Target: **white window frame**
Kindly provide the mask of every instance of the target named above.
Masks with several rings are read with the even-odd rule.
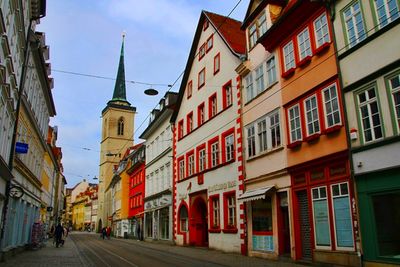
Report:
[[[300,106],[301,105],[298,104],[294,105],[288,109],[288,113],[289,129],[290,143],[293,143],[297,141],[302,141],[303,137],[302,136],[301,114]],[[299,125],[298,127],[292,128],[292,120],[295,124],[298,120]],[[294,111],[293,112],[294,117],[292,118],[291,114],[291,110],[296,110],[298,114],[294,114],[297,113]],[[294,131],[297,139],[293,139],[292,134]],[[299,131],[299,137],[297,132],[297,131]]]
[[[224,142],[225,140],[225,158],[227,162],[228,162],[234,159],[234,135],[233,133],[226,136]]]
[[[281,49],[283,50],[284,70],[285,72],[293,68],[295,68],[296,64],[295,60],[295,56],[294,45],[293,40],[291,40]]]
[[[357,93],[356,97],[358,106],[358,111],[357,111],[359,115],[361,128],[362,129],[363,143],[368,143],[383,139],[384,137],[384,130],[382,118],[378,100],[377,89],[375,85],[370,87],[369,87],[362,91]],[[371,103],[376,102],[380,123],[381,131],[382,136],[378,138],[375,137],[375,132],[374,130],[375,126],[373,122],[371,110]],[[363,119],[361,109],[361,108],[365,106],[367,107],[368,114],[368,118],[371,128],[370,126],[371,135],[372,139],[368,141],[366,140],[365,135],[365,131],[363,123]],[[375,96],[374,98],[369,98],[367,91],[371,91],[369,90],[374,90]],[[365,94],[366,98],[365,102],[361,104],[360,102],[360,98],[359,98],[361,94]]]
[[[267,30],[268,28],[267,21],[267,17],[264,11],[258,18],[257,20],[258,34],[258,38],[262,36]]]
[[[256,88],[257,94],[257,95],[264,91],[265,90],[264,75],[264,71],[263,64],[260,64],[255,70],[255,81],[257,89]]]
[[[300,61],[307,57],[308,56],[312,56],[312,52],[311,41],[310,32],[308,27],[307,27],[297,35],[297,42],[299,55],[299,59]]]
[[[195,160],[194,153],[193,153],[188,156],[188,176],[190,176],[194,174],[195,172]]]
[[[324,44],[327,43],[331,42],[330,32],[326,13],[324,11],[324,13],[320,15],[317,19],[315,19],[313,23],[314,27],[315,44],[317,49]],[[316,24],[321,23],[320,27]]]
[[[381,21],[381,18],[378,12],[378,7],[376,1],[376,0],[373,1],[375,15],[376,15],[378,25],[380,29],[384,27],[400,17],[399,10],[399,6],[397,0],[389,0],[389,1],[393,1],[395,3],[397,10],[397,17],[393,18],[390,15],[391,10],[389,10],[388,2],[388,0],[380,0],[383,1],[383,5],[379,7],[384,9],[386,19],[383,21]]]
[[[184,158],[183,158],[179,160],[178,164],[179,166],[178,165],[179,169],[179,180],[183,180],[185,177],[185,162]]]
[[[310,136],[316,134],[321,133],[321,125],[319,115],[318,98],[316,94],[313,95],[305,99],[303,103],[304,107],[306,124],[306,130],[307,136]],[[310,105],[311,109],[307,109],[307,102],[310,101]],[[309,127],[309,125],[311,125],[313,129],[312,130],[314,131],[310,132]],[[312,99],[315,99],[315,106],[313,106]],[[309,113],[311,116],[311,122],[308,118]],[[314,117],[313,111],[316,110],[316,114]],[[317,123],[318,130],[316,127],[315,123]]]
[[[268,146],[267,127],[267,117],[264,117],[264,118],[260,120],[256,123],[257,131],[257,137],[256,144],[258,140],[258,148],[258,152],[261,153],[268,150]]]
[[[330,128],[337,125],[342,125],[340,104],[337,85],[338,84],[334,83],[322,89],[322,93],[323,103],[324,112],[325,128]],[[334,118],[334,113],[338,111],[339,120],[337,123]],[[331,125],[329,125],[328,120],[328,116],[332,116],[332,120],[335,122]],[[331,90],[333,87],[336,94],[336,96],[332,98]],[[334,105],[334,101],[338,102],[337,103],[337,110],[333,110]],[[328,113],[327,109],[327,105],[329,105],[332,112]],[[327,90],[329,93],[329,99],[326,98],[325,93]]]
[[[232,91],[232,86],[231,84],[227,84],[229,85],[224,86],[226,101],[226,107],[227,107],[231,106],[233,101],[232,96],[233,96]]]
[[[397,78],[399,81],[400,83],[400,73],[397,74],[387,79],[388,81],[390,93],[392,100],[392,108],[395,118],[394,118],[396,122],[396,126],[393,126],[397,129],[398,133],[400,130],[400,102],[399,102],[396,107],[396,102],[394,96],[396,94],[400,94],[400,84],[398,87],[394,88],[392,87],[391,80]],[[399,111],[396,110],[399,109]]]
[[[247,157],[249,158],[253,157],[257,154],[256,151],[256,141],[255,130],[255,126],[256,125],[252,124],[246,127],[246,129],[247,139],[246,137],[247,143]]]
[[[317,186],[319,187],[315,187],[311,188],[312,209],[313,223],[314,238],[314,242],[315,248],[320,249],[326,250],[330,250],[332,246],[331,231],[330,220],[331,220],[330,216],[328,198],[328,190],[327,186]],[[317,245],[316,231],[315,222],[314,202],[314,201],[318,201],[320,200],[326,200],[326,205],[328,218],[328,222],[329,232],[328,230],[329,235],[330,245],[329,246],[325,246]],[[326,196],[321,198],[321,194],[320,189],[324,187]],[[314,198],[313,191],[314,189],[318,190],[318,198]]]
[[[350,190],[348,182],[342,182],[340,183],[333,184],[330,186],[331,194],[331,203],[334,229],[335,245],[338,250],[347,251],[354,251],[354,240],[355,242],[354,236],[353,227],[351,227],[350,226],[353,239],[353,246],[349,247],[344,247],[338,246],[337,242],[336,225],[335,218],[335,214],[334,201],[333,203],[334,198],[345,197],[347,196],[348,198],[350,210],[349,209],[351,223],[353,223],[351,211],[350,192]],[[334,196],[333,186],[339,186],[339,195]],[[344,183],[347,187],[347,194],[342,194],[341,185],[344,185]]]
[[[276,63],[275,56],[272,56],[266,60],[267,84],[267,86],[270,86],[277,81],[277,76]]]
[[[257,41],[258,37],[257,31],[257,27],[256,23],[255,23],[251,25],[248,30],[249,40],[249,49],[252,49],[255,45]]]
[[[211,228],[214,228],[214,225],[218,227],[220,227],[220,202],[219,197],[214,197],[216,198],[212,198],[212,202],[213,222],[212,221],[213,225],[212,224]]]
[[[219,160],[219,143],[220,142],[216,141],[211,144],[211,168],[217,166],[218,166]]]
[[[205,170],[206,168],[206,150],[207,149],[203,148],[199,150],[199,172],[201,172]]]
[[[253,79],[252,72],[251,72],[245,77],[246,89],[246,102],[248,102],[252,100],[255,96],[254,92]]]
[[[352,3],[352,4],[342,11],[343,20],[345,25],[344,26],[346,30],[346,37],[348,42],[348,46],[351,47],[355,45],[366,38],[367,34],[365,30],[365,26],[364,21],[363,14],[361,10],[361,5],[360,1],[356,1]],[[357,17],[360,16],[361,20],[361,25],[357,24]],[[353,29],[354,33],[353,39],[351,39],[349,32],[351,32]],[[358,5],[358,9],[356,9],[357,4]],[[349,11],[349,12],[348,16],[346,13]],[[351,24],[351,27],[349,27],[349,24]]]
[[[234,194],[227,196],[227,217],[228,215],[227,221],[228,225],[224,227],[226,227],[230,225],[237,227],[236,216],[236,198]]]
[[[203,68],[199,73],[198,78],[199,76],[199,81],[198,86],[199,88],[205,85],[205,68]]]

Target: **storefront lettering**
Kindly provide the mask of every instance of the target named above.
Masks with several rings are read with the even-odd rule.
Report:
[[[224,190],[230,188],[236,187],[236,181],[229,181],[224,183],[213,185],[214,186],[209,186],[208,188],[208,192],[213,192],[221,190]]]

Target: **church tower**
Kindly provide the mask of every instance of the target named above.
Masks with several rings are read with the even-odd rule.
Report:
[[[112,215],[111,206],[111,193],[107,190],[112,179],[114,168],[122,158],[126,150],[133,145],[134,119],[136,108],[132,106],[126,99],[126,89],[124,63],[124,34],[123,37],[120,58],[115,86],[112,99],[108,102],[106,106],[102,111],[102,132],[100,146],[99,190],[98,199],[98,224],[99,229],[110,224],[108,217]]]

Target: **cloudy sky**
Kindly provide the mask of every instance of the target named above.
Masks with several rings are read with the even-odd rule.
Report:
[[[153,86],[161,93],[157,96],[146,96],[143,92],[149,86],[127,82],[127,100],[138,109],[135,119],[135,144],[139,141],[138,137],[148,124],[148,115],[168,89],[167,84],[171,84],[177,79],[184,69],[201,10],[205,10],[227,16],[238,3],[230,17],[242,21],[250,0],[148,0],[144,1],[132,0],[61,0],[47,1],[47,14],[37,29],[46,33],[46,41],[50,48],[50,59],[55,85],[53,93],[57,114],[51,121],[52,126],[57,125],[59,131],[57,145],[62,147],[64,171],[68,183],[67,187],[72,187],[84,178],[94,183],[93,177],[98,175],[101,126],[101,111],[112,97],[117,70],[122,37],[121,32],[126,31],[125,46],[125,70],[126,80],[162,85]],[[72,72],[112,78],[104,79],[68,74],[64,72]],[[175,91],[179,90],[179,82],[171,90]]]

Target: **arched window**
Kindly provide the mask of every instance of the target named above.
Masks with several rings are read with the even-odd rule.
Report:
[[[181,205],[179,213],[179,232],[187,232],[188,230],[188,211],[186,205]]]
[[[122,116],[118,121],[118,129],[117,134],[120,135],[124,135],[124,120]]]

